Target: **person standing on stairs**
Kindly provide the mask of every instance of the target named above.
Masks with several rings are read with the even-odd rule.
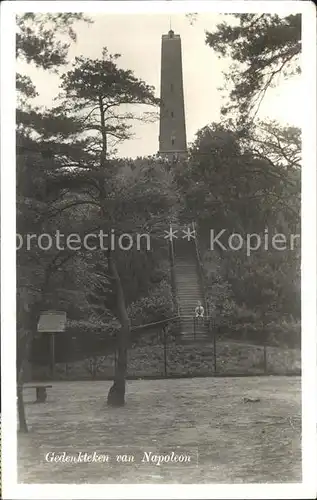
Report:
[[[197,306],[195,309],[195,318],[204,318],[204,308],[201,303],[202,302],[198,301]]]

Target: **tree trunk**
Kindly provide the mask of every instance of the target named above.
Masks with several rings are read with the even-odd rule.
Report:
[[[27,433],[28,431],[23,398],[23,388],[25,367],[28,360],[34,332],[36,331],[38,319],[38,314],[34,305],[32,308],[24,310],[24,314],[19,319],[19,323],[18,327],[23,325],[23,330],[25,333],[23,337],[19,337],[19,330],[17,330],[17,401],[19,424],[19,432]]]
[[[99,95],[99,102],[100,118],[101,124],[102,144],[102,149],[101,162],[101,166],[104,166],[107,154],[107,135],[105,119],[105,112],[102,97],[103,96]]]
[[[130,335],[130,324],[125,304],[124,296],[121,282],[116,265],[109,251],[108,258],[109,268],[114,280],[115,290],[117,302],[117,307],[119,319],[121,323],[121,327],[118,333],[118,356],[115,371],[114,382],[109,391],[107,400],[107,404],[115,407],[124,406],[125,402],[125,385],[127,369],[127,353]]]
[[[19,424],[19,432],[27,433],[28,429],[26,420],[23,396],[24,370],[29,350],[30,339],[31,335],[29,331],[25,334],[26,338],[22,345],[18,346],[19,350],[19,356],[17,362],[17,401]]]
[[[27,433],[28,429],[26,420],[24,404],[23,397],[23,385],[18,384],[17,389],[17,402],[18,408],[19,428],[19,432],[23,433]]]

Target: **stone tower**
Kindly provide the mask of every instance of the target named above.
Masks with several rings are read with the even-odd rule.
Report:
[[[187,152],[185,118],[182,65],[181,38],[170,30],[167,35],[162,35],[161,56],[161,98],[160,121],[159,150],[159,155],[172,159],[176,157],[185,157]]]

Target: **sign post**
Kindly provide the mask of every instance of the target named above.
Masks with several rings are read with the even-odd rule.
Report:
[[[65,332],[66,328],[67,317],[66,312],[62,311],[46,311],[41,313],[38,325],[37,331],[40,333],[46,333],[51,334],[50,342],[50,346],[51,374],[53,381],[55,377],[55,333]]]

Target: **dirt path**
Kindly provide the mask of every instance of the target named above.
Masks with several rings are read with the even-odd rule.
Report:
[[[105,403],[109,382],[65,382],[55,383],[46,403],[41,405],[32,404],[33,392],[26,390],[26,408],[30,431],[29,435],[19,437],[19,481],[29,483],[155,483],[206,483],[299,482],[301,478],[300,379],[293,377],[254,377],[246,378],[156,380],[129,381],[127,389],[127,406],[122,409],[109,409]],[[110,463],[52,463],[44,461],[47,452],[64,453],[74,456],[81,451],[110,455]],[[169,453],[173,450],[190,455],[193,459],[187,464],[167,464],[141,463],[145,451],[155,454]],[[133,454],[136,462],[120,464],[116,462],[116,454]],[[259,402],[243,402],[244,398],[260,398]]]

